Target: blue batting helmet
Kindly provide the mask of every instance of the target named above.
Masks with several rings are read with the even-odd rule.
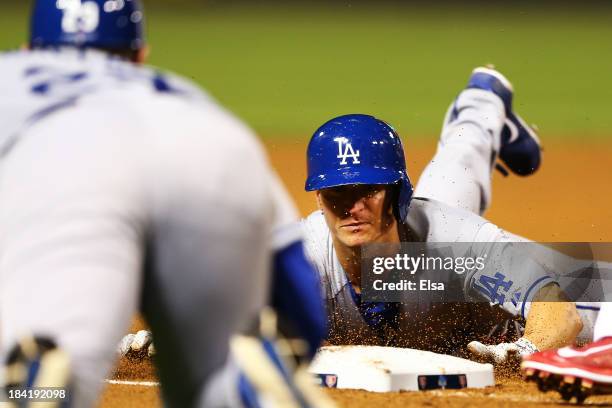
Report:
[[[31,21],[30,47],[35,48],[66,45],[84,48],[88,47],[115,50],[131,50],[136,51],[144,46],[143,12],[141,7],[140,0],[35,0]]]
[[[306,191],[318,190],[337,186],[355,184],[397,184],[399,188],[398,207],[400,219],[405,220],[412,195],[413,189],[406,170],[403,148],[399,136],[390,125],[372,116],[359,114],[351,114],[335,118],[327,122],[315,131],[308,145],[307,156],[308,173],[305,187]]]

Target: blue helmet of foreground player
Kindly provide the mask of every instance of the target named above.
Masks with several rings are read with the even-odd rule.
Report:
[[[30,47],[35,48],[66,45],[84,48],[88,47],[112,50],[138,50],[144,47],[143,11],[139,0],[35,0],[32,15],[31,24]]]
[[[315,131],[308,146],[307,155],[308,174],[305,189],[311,191],[351,184],[395,184],[399,186],[398,208],[400,219],[405,219],[412,195],[413,189],[406,170],[403,148],[399,136],[390,125],[372,116],[359,114],[351,114],[335,118],[327,122]]]

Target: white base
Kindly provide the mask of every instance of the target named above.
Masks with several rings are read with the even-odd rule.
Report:
[[[421,379],[421,387],[419,387],[419,376],[449,376],[430,378],[429,385],[433,380],[438,388],[457,388],[457,381],[460,381],[460,387],[481,388],[494,385],[493,366],[489,364],[481,364],[460,358],[418,350],[388,347],[368,346],[328,346],[320,349],[310,367],[309,371],[320,378],[323,386],[346,389],[361,389],[374,392],[386,392],[404,390],[417,391],[424,388],[423,383],[425,379]],[[465,375],[461,380],[457,376]]]

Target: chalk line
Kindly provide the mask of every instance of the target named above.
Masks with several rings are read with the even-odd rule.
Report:
[[[136,381],[116,380],[105,380],[105,383],[116,385],[124,385],[139,386],[152,387],[156,387],[160,385],[160,383],[158,382],[146,381]]]

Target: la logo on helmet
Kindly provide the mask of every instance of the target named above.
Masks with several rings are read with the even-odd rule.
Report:
[[[99,25],[100,13],[98,4],[92,1],[81,2],[81,0],[57,0],[57,8],[63,11],[62,30],[67,33],[73,33],[82,32],[89,33],[95,31]]]
[[[355,151],[350,143],[347,138],[343,137],[333,138],[338,144],[338,153],[337,158],[341,159],[340,164],[343,165],[347,164],[347,159],[352,157],[352,164],[360,164],[359,158],[360,154],[359,150]]]

